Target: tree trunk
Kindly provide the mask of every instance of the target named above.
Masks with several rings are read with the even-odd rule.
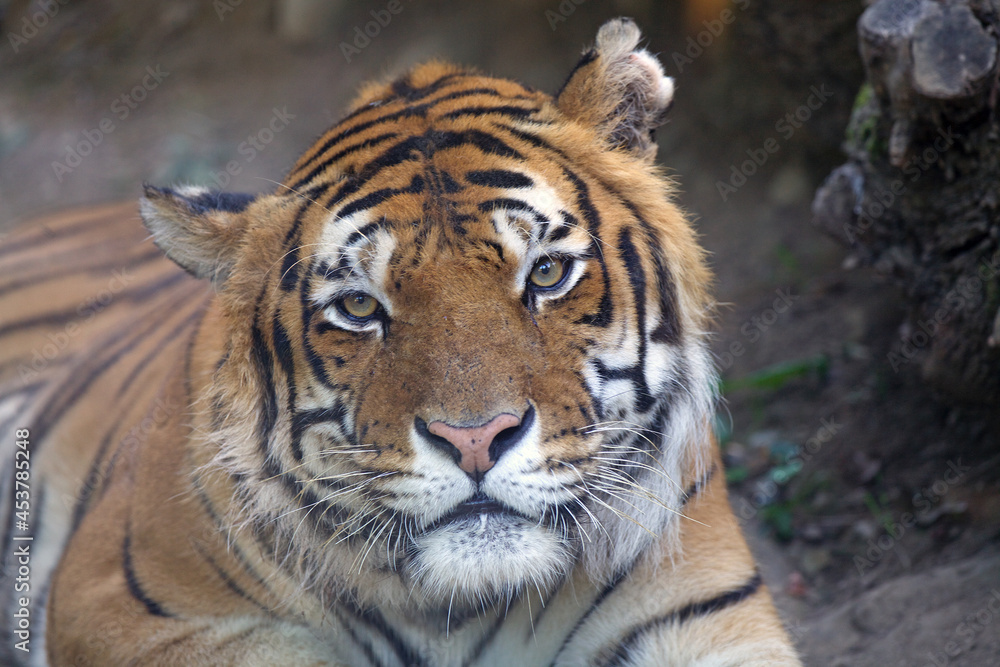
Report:
[[[858,23],[860,50],[867,78],[858,95],[846,135],[848,162],[834,170],[817,192],[812,208],[816,224],[854,249],[857,258],[903,284],[912,303],[899,340],[885,353],[893,370],[918,363],[925,378],[954,402],[1000,403],[1000,185],[1000,124],[996,115],[1000,0],[878,0],[865,11]]]

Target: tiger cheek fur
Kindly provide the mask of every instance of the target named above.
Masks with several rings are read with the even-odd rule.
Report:
[[[109,252],[73,253],[73,265],[47,264],[51,318],[68,311],[84,290],[125,260],[137,276],[56,367],[60,383],[0,394],[35,420],[34,482],[47,501],[33,548],[51,555],[34,570],[44,594],[33,603],[52,664],[478,666],[495,665],[799,665],[727,502],[720,458],[710,429],[716,385],[707,344],[710,276],[694,232],[670,198],[670,183],[656,167],[653,134],[670,104],[674,87],[627,18],[607,22],[555,97],[447,64],[426,64],[389,83],[368,85],[347,115],[302,156],[277,193],[256,196],[147,186],[139,209],[156,245],[192,279],[158,256],[131,226],[132,211],[106,209],[54,219],[0,249],[0,312],[13,314],[0,345],[0,381],[37,340],[40,299],[4,288],[9,266],[21,266],[5,248],[29,245],[39,258],[63,237]],[[7,462],[2,503],[13,499]],[[115,419],[99,424],[111,401]]]

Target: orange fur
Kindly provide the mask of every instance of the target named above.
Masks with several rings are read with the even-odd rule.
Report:
[[[704,338],[711,308],[704,255],[653,158],[652,136],[673,91],[630,21],[610,22],[557,98],[438,62],[419,67],[397,81],[367,86],[347,116],[305,153],[277,192],[252,199],[198,190],[147,188],[141,214],[159,249],[208,287],[157,256],[129,207],[70,213],[38,223],[0,248],[0,307],[10,317],[0,358],[3,399],[35,434],[34,483],[46,492],[37,547],[60,559],[50,572],[45,644],[51,664],[455,664],[798,664],[727,503],[721,461],[709,430],[713,375]],[[447,444],[420,431],[424,422],[476,428],[500,413],[516,417],[506,450],[491,450],[489,472],[461,471]],[[33,347],[82,317],[77,309],[121,265],[130,277],[42,368],[30,370]],[[531,266],[559,256],[567,273],[553,288],[531,285]],[[370,318],[351,318],[342,303],[360,295],[380,303]]]

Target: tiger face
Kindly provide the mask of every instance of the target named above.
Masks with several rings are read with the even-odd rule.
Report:
[[[653,541],[670,540],[688,488],[703,472],[713,381],[704,339],[708,274],[690,228],[669,198],[667,183],[653,165],[652,133],[670,102],[672,87],[656,60],[636,47],[638,32],[629,21],[610,22],[556,98],[505,81],[434,63],[418,68],[393,83],[368,87],[350,113],[301,158],[278,192],[254,198],[191,189],[147,189],[142,214],[161,249],[190,272],[212,279],[217,291],[214,331],[201,334],[215,370],[201,381],[197,436],[208,454],[197,474],[225,476],[238,499],[231,521],[252,534],[311,587],[372,602],[457,608],[512,599],[526,590],[549,591],[579,564],[598,582],[630,566]]]

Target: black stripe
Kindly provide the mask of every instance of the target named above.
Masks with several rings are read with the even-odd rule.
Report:
[[[171,316],[190,299],[190,294],[184,292],[178,299],[165,303],[163,309],[157,314],[163,316],[156,318],[151,316],[145,321],[146,326],[140,329],[123,329],[107,339],[100,341],[100,352],[111,350],[103,360],[91,367],[82,369],[86,374],[74,385],[66,385],[48,401],[36,420],[34,436],[36,451],[41,447],[49,430],[58,423],[61,418],[86,392],[95,381],[118,360],[148,338],[149,333],[153,331]],[[178,279],[188,280],[184,273],[177,271],[168,279],[149,287],[153,288],[166,287]],[[127,343],[117,349],[111,347],[127,339]],[[135,294],[156,290],[139,290]],[[131,341],[127,338],[131,334]]]
[[[197,552],[210,566],[216,574],[223,582],[227,588],[239,597],[244,599],[250,602],[270,616],[273,616],[273,612],[267,607],[261,603],[241,587],[200,545],[197,541],[192,541],[192,545]]]
[[[131,549],[131,528],[127,525],[123,545],[122,557],[123,559],[123,569],[128,589],[132,596],[142,603],[145,607],[148,613],[155,616],[171,618],[173,616],[167,612],[154,600],[148,596],[141,586],[133,568]]]
[[[471,145],[488,154],[517,159],[524,159],[520,153],[496,137],[477,130],[463,132],[448,132],[430,131],[417,137],[411,137],[391,148],[365,165],[355,177],[345,182],[329,200],[321,203],[324,208],[331,209],[369,183],[381,170],[405,161],[425,158],[431,156],[435,151]]]
[[[427,133],[408,137],[396,143],[363,164],[356,176],[357,180],[364,182],[370,181],[383,170],[408,162],[421,160],[427,157],[433,150],[432,142]]]
[[[206,492],[198,476],[194,475],[191,479],[191,483],[202,506],[212,522],[220,532],[228,531],[229,525],[223,521]],[[260,588],[272,596],[274,595],[270,587],[250,562],[243,549],[237,541],[233,540],[227,544],[229,549],[236,557],[244,572],[248,574]]]
[[[103,460],[112,439],[118,430],[113,426],[104,436],[92,461],[82,486],[77,493],[77,498],[72,517],[71,526],[68,537],[74,535],[86,513],[90,500],[94,493],[102,483],[107,481],[107,476],[102,473]]]
[[[37,287],[45,283],[65,278],[75,273],[90,273],[99,268],[107,268],[102,266],[97,267],[86,264],[76,266],[59,263],[58,267],[63,270],[54,270],[50,267],[45,267],[44,273],[33,274],[11,282],[0,287],[0,295],[22,287]],[[140,266],[163,258],[163,252],[154,246],[149,250],[130,259],[124,270],[132,271]],[[108,242],[105,238],[95,244],[105,248]],[[75,248],[71,251],[87,256],[82,248]],[[51,255],[46,255],[46,260],[52,260]],[[17,271],[16,274],[20,276],[21,272]]]
[[[678,315],[676,287],[669,269],[666,265],[660,251],[654,251],[653,255],[655,268],[659,285],[660,321],[650,334],[651,341],[675,345],[680,344],[681,334],[681,329]]]
[[[299,299],[302,316],[302,322],[301,341],[306,360],[314,375],[325,387],[332,389],[339,388],[329,376],[324,362],[325,358],[314,349],[309,340],[309,333],[313,328],[312,318],[314,314],[320,316],[320,323],[316,328],[315,333],[320,334],[327,330],[327,326],[339,330],[322,317],[321,311],[317,311],[310,303],[306,281],[301,281]],[[343,365],[343,359],[337,356],[329,357],[338,366]]]
[[[537,135],[519,128],[509,126],[499,123],[494,123],[493,126],[509,133],[521,140],[533,146],[555,154],[566,162],[561,166],[565,169],[569,165],[573,165],[574,161],[570,159],[568,155],[560,149],[555,147]]]
[[[609,273],[600,243],[602,239],[600,217],[590,198],[589,189],[584,181],[571,170],[564,166],[563,173],[573,186],[577,197],[577,208],[582,212],[590,234],[597,242],[597,249],[594,254],[599,264],[603,281],[601,298],[597,312],[587,314],[578,319],[575,323],[605,328],[609,326],[613,320],[614,309],[611,294]]]
[[[282,244],[282,250],[288,251],[293,238],[297,237],[305,212],[313,202],[313,197],[309,197],[302,202],[298,210],[291,226],[286,234]]]
[[[475,664],[485,649],[494,639],[506,620],[504,616],[500,616],[490,629],[484,634],[468,656],[463,664],[470,665]]]
[[[685,492],[681,500],[681,505],[684,506],[695,496],[701,492],[709,483],[713,478],[717,471],[717,467],[713,461],[711,468],[706,472],[704,476],[692,483]]]
[[[747,583],[740,587],[723,593],[711,599],[695,602],[662,616],[654,618],[635,627],[630,631],[613,647],[602,651],[602,655],[609,656],[599,663],[602,667],[609,667],[626,664],[630,659],[629,654],[646,634],[666,625],[680,625],[692,619],[713,614],[743,601],[758,591],[763,583],[759,573],[755,573]]]
[[[501,115],[511,118],[518,119],[524,119],[538,112],[536,108],[527,108],[514,105],[500,105],[498,106],[477,106],[460,108],[449,112],[443,115],[442,118],[449,119],[453,119],[468,115],[479,116],[488,114]]]
[[[494,135],[477,130],[469,130],[462,132],[446,132],[440,133],[440,138],[436,143],[436,149],[441,150],[468,145],[473,145],[485,153],[502,157],[507,157],[519,160],[526,159],[522,154]]]
[[[392,82],[391,89],[395,97],[389,99],[402,99],[408,102],[413,102],[428,97],[454,81],[469,76],[469,73],[463,72],[457,72],[444,75],[430,83],[419,87],[415,87],[411,84],[410,75],[408,74],[401,77]],[[434,100],[432,104],[436,103],[440,100]]]
[[[579,226],[579,223],[573,215],[566,211],[559,211],[563,221],[563,225],[557,227],[551,234],[548,240],[554,242],[562,239],[569,235],[573,229]]]
[[[483,95],[496,97],[505,100],[515,99],[520,100],[526,100],[533,99],[528,95],[510,95],[502,93],[494,88],[484,87],[478,87],[476,88],[466,89],[453,92],[434,99],[433,104],[437,105],[445,101],[478,95]]]
[[[320,148],[314,155],[302,168],[306,168],[342,140],[375,126],[404,118],[425,116],[427,111],[435,106],[439,102],[459,96],[445,95],[440,98],[432,100],[424,104],[405,107],[398,111],[384,115],[345,129],[326,140]],[[406,95],[405,99],[410,102],[427,97],[455,79],[467,76],[463,73],[446,75],[422,88],[413,89]],[[365,112],[381,108],[380,104],[370,104],[362,107],[344,117],[335,125],[333,129],[341,127],[348,121]]]
[[[276,313],[272,319],[272,338],[275,354],[285,378],[285,386],[287,390],[287,409],[289,413],[294,412],[297,402],[297,392],[295,362],[290,339],[287,331],[280,321],[280,314]],[[302,462],[302,452],[299,439],[292,437],[291,450],[296,462]]]
[[[157,188],[150,186],[146,186],[161,194],[166,194],[184,200],[195,214],[203,214],[215,211],[221,211],[233,213],[241,213],[256,199],[256,195],[241,193],[233,193],[221,191],[211,191],[200,194],[194,197],[188,197],[173,190]]]
[[[483,245],[492,249],[496,253],[501,264],[505,261],[505,256],[503,248],[501,244],[495,241],[491,240],[482,241]]]
[[[346,432],[344,420],[347,414],[347,409],[338,399],[334,405],[326,408],[312,409],[294,413],[292,418],[291,431],[291,449],[296,461],[301,463],[303,459],[303,452],[301,446],[301,439],[304,432],[308,427],[323,423],[330,423],[340,426],[342,431]]]
[[[136,362],[129,373],[119,386],[116,395],[117,400],[121,398],[147,366],[151,363],[162,353],[163,347],[170,344],[186,329],[190,328],[194,320],[199,320],[203,317],[205,310],[204,306],[182,320],[169,332],[163,333],[157,332],[160,339],[143,358]]]
[[[579,631],[593,614],[617,588],[620,584],[628,578],[636,564],[636,560],[629,564],[629,565],[618,572],[613,578],[600,592],[583,615],[577,620],[572,629],[565,637],[550,666],[555,667],[559,657]]]
[[[369,236],[375,232],[385,227],[390,225],[389,220],[383,217],[374,222],[368,223],[350,234],[340,246],[342,257],[346,250],[357,244],[361,240],[370,241]]]
[[[646,311],[646,275],[639,255],[631,239],[631,231],[626,226],[619,235],[618,250],[626,269],[633,292],[633,299],[636,315],[636,327],[639,339],[638,356],[637,362],[631,369],[627,369],[629,378],[636,386],[637,395],[636,409],[641,412],[647,412],[655,402],[645,378],[645,373],[647,348],[645,315]]]
[[[419,174],[415,174],[411,180],[410,184],[403,188],[384,188],[370,193],[348,204],[337,212],[338,218],[345,218],[360,211],[366,210],[382,203],[400,194],[417,194],[423,192],[425,187],[424,178]]]
[[[384,663],[379,660],[375,654],[372,645],[362,640],[356,631],[343,617],[343,615],[335,611],[337,616],[345,630],[356,645],[361,648],[362,652],[364,653],[370,664],[379,667],[383,667]]]
[[[637,207],[606,182],[598,178],[599,184],[618,199],[620,203],[626,206],[639,223],[648,238],[652,251],[655,271],[658,279],[661,317],[660,324],[649,334],[652,341],[678,345],[681,335],[681,328],[677,313],[677,304],[676,285],[662,255],[662,248],[652,227],[641,215]],[[568,163],[572,162],[566,154],[535,134],[513,127],[497,124],[497,128],[505,131],[534,146],[555,154]],[[571,179],[576,178],[564,163],[563,169]],[[568,223],[567,216],[573,217],[566,213],[563,220]]]
[[[531,188],[534,184],[530,178],[521,173],[502,169],[494,169],[490,170],[473,170],[466,173],[465,177],[468,182],[472,184],[496,188]]]
[[[301,267],[298,261],[298,251],[302,248],[299,244],[299,231],[305,212],[309,208],[310,201],[305,201],[299,206],[292,224],[286,233],[282,246],[283,251],[281,273],[279,277],[279,284],[282,290],[287,292],[294,288],[301,274]]]
[[[345,139],[372,127],[405,118],[425,115],[426,106],[410,107],[375,118],[346,129],[326,140],[316,153],[314,158],[310,159],[302,168],[308,168],[318,160],[325,162],[324,154],[329,150]],[[366,107],[358,112],[368,110],[373,107]]]
[[[251,359],[258,376],[261,390],[261,406],[258,419],[258,449],[261,455],[264,477],[278,480],[296,503],[301,507],[321,504],[320,499],[299,481],[296,476],[283,468],[279,454],[271,449],[272,435],[278,416],[278,404],[274,386],[274,358],[265,341],[259,326],[261,305],[268,287],[264,286],[258,297],[252,330]],[[340,521],[344,510],[339,506],[322,503],[327,510],[334,509],[334,519]],[[329,534],[329,530],[324,527],[308,511],[307,515],[313,526]],[[308,318],[309,309],[303,309],[304,317]],[[242,480],[238,480],[238,484],[247,484]],[[307,282],[302,281],[303,290]]]
[[[250,355],[253,367],[258,378],[260,409],[258,415],[258,425],[259,449],[266,461],[271,461],[276,457],[270,448],[272,432],[277,422],[278,412],[277,398],[274,390],[273,363],[273,356],[266,344],[258,324],[259,320],[259,305],[258,312],[255,316],[255,323],[251,331],[251,346]]]
[[[556,101],[560,97],[569,83],[577,74],[580,70],[596,60],[599,54],[596,49],[591,48],[584,53],[570,72],[564,82],[560,87],[555,96]]]
[[[681,328],[678,316],[678,302],[674,280],[663,256],[663,250],[653,226],[647,222],[633,203],[625,198],[612,187],[602,181],[601,185],[615,196],[630,212],[639,223],[645,234],[650,245],[657,279],[660,310],[660,321],[650,334],[651,341],[675,345],[680,343],[681,335]]]
[[[11,254],[20,255],[21,249],[33,249],[41,243],[49,243],[60,238],[73,236],[91,231],[92,227],[105,225],[108,221],[107,211],[78,210],[70,212],[86,216],[67,224],[61,224],[56,230],[52,230],[47,224],[40,227],[33,225],[24,225],[25,237],[5,241],[0,247],[0,257]],[[135,213],[138,220],[138,212],[136,208]],[[14,233],[22,231],[18,228]],[[56,221],[48,220],[50,224]]]
[[[5,281],[21,278],[36,282],[50,275],[54,269],[67,269],[67,274],[77,270],[81,275],[94,276],[102,269],[113,268],[108,262],[114,260],[114,268],[130,269],[138,266],[141,258],[149,256],[153,260],[164,257],[161,250],[154,256],[152,251],[157,250],[154,244],[147,245],[142,243],[142,238],[126,235],[109,237],[108,230],[95,230],[92,237],[76,239],[70,247],[62,247],[58,244],[45,245],[49,241],[43,237],[36,240],[37,248],[28,248],[20,255],[2,260],[3,267],[0,276]]]
[[[363,141],[344,148],[317,164],[314,168],[305,175],[297,179],[289,188],[295,192],[305,186],[331,165],[339,161],[345,157],[359,151],[371,148],[399,135],[395,132],[387,132],[370,138]]]
[[[342,606],[359,620],[364,623],[372,630],[380,634],[399,659],[402,665],[409,667],[424,667],[428,664],[420,652],[409,646],[398,632],[397,633],[377,609],[364,609],[355,607],[351,602],[345,601]]]
[[[287,292],[293,290],[297,285],[301,271],[301,262],[299,262],[297,253],[302,248],[298,243],[298,238],[296,238],[294,243],[295,247],[287,250],[282,257],[281,273],[279,277],[279,285],[282,291]]]
[[[479,203],[477,207],[480,212],[487,213],[500,209],[510,211],[523,211],[531,214],[536,220],[540,218],[545,219],[543,215],[533,207],[525,201],[513,198],[502,197],[488,200]]]
[[[11,323],[0,327],[0,337],[12,332],[38,326],[45,326],[50,327],[74,320],[82,320],[82,324],[99,315],[101,311],[92,312],[90,316],[84,315],[89,311],[84,307],[97,301],[87,301],[70,310],[61,311]],[[174,284],[188,280],[188,275],[180,271],[172,272],[168,276],[146,286],[132,290],[124,290],[115,296],[115,301],[124,300],[130,302],[137,302],[143,305],[147,299],[157,291],[166,290]],[[110,303],[101,310],[111,307]],[[96,300],[97,294],[91,298]]]

